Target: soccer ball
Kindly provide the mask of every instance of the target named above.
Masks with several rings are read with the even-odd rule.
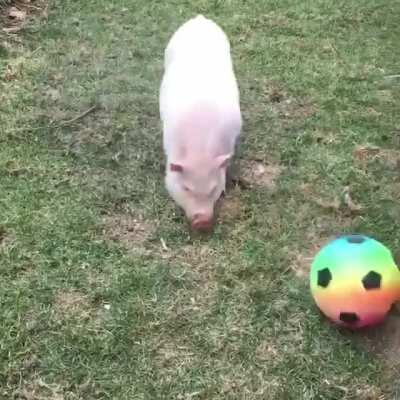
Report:
[[[378,241],[363,235],[346,235],[337,238],[322,248],[316,256],[311,267],[310,282],[311,291],[315,301],[322,312],[333,321],[346,327],[357,328],[378,324],[383,321],[394,302],[400,299],[400,272],[394,261],[390,250]]]

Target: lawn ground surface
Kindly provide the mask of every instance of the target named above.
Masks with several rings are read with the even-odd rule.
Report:
[[[227,399],[326,400],[353,399],[390,400],[400,398],[400,319],[395,312],[384,326],[366,333],[352,333],[335,329],[319,315],[309,294],[308,273],[313,254],[329,239],[339,233],[360,232],[373,236],[398,253],[400,249],[400,127],[399,118],[400,84],[400,2],[393,0],[327,1],[251,0],[247,1],[55,0],[46,4],[40,1],[27,2],[26,15],[2,8],[0,46],[0,399],[51,400],[100,399],[130,400],[135,399]],[[228,33],[240,89],[244,123],[239,159],[241,183],[228,191],[214,235],[203,238],[190,236],[181,214],[165,193],[158,101],[164,46],[179,25],[199,12],[214,19]]]

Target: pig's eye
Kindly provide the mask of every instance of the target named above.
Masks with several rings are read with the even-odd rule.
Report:
[[[185,192],[190,192],[190,188],[186,187],[188,186],[183,185],[183,187],[182,187]]]

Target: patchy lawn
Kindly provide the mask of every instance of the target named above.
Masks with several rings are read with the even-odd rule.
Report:
[[[398,222],[400,213],[399,34],[400,3],[390,0],[289,2],[285,0],[206,1],[55,0],[47,4],[35,0],[16,2],[17,9],[2,8],[0,41],[0,398],[33,400],[106,399],[294,399],[395,399],[399,394],[399,352],[400,318],[395,311],[385,326],[367,333],[340,332],[321,318],[310,297],[307,280],[310,262],[320,246],[339,232],[362,232],[373,236],[397,252],[400,248]],[[183,217],[163,188],[163,161],[157,96],[162,70],[163,50],[171,34],[184,20],[200,12],[216,20],[229,35],[240,88],[244,122],[238,177],[222,204],[220,222],[210,238],[190,237]]]

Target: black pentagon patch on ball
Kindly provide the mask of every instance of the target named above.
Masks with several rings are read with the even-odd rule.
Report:
[[[324,268],[324,269],[318,271],[318,285],[325,288],[328,286],[330,281],[331,281],[332,277],[330,270],[328,268]]]
[[[374,271],[370,271],[362,280],[363,285],[366,290],[379,289],[381,285],[381,275],[378,273]]]
[[[341,321],[347,324],[355,324],[357,323],[359,319],[356,313],[348,312],[341,312],[339,318]]]
[[[361,235],[354,234],[346,237],[347,241],[350,243],[355,244],[359,244],[363,243],[366,239],[365,237]]]

